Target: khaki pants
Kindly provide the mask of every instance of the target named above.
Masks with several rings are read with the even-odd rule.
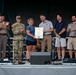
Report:
[[[76,50],[76,37],[69,37],[68,40],[67,45],[67,49],[72,49]]]
[[[47,51],[50,52],[51,52],[52,46],[51,47],[52,43],[52,39],[51,35],[44,35],[43,40],[41,42],[41,52],[44,52],[46,47],[47,47]]]
[[[0,35],[0,59],[3,58],[1,59],[6,58],[6,52],[7,40],[7,35]],[[2,54],[1,52],[2,50]]]

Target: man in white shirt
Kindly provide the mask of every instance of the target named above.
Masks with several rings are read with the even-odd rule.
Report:
[[[40,20],[42,21],[39,25],[39,27],[43,27],[43,39],[41,41],[41,52],[44,52],[45,51],[45,47],[47,47],[47,51],[50,52],[51,52],[52,47],[51,46],[52,42],[52,38],[51,34],[53,30],[53,25],[51,21],[46,20],[46,16],[44,15],[40,15]]]

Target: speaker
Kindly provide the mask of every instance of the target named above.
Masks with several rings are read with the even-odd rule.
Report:
[[[40,64],[38,65],[45,64],[51,64],[51,53],[49,52],[31,52],[30,57],[30,63],[33,64],[38,64],[36,65]]]
[[[65,63],[76,63],[76,58],[69,58],[65,61],[63,62]]]

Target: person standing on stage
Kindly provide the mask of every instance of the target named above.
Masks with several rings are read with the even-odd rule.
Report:
[[[21,24],[21,16],[19,15],[17,16],[16,17],[16,24],[15,22],[12,26],[13,38],[14,36],[13,41],[13,48],[14,52],[13,57],[13,63],[16,64],[22,64],[22,57],[23,43],[23,34],[25,34],[25,26],[22,22]]]
[[[26,28],[26,39],[25,37],[26,43],[26,50],[27,48],[26,55],[26,63],[30,63],[30,52],[35,52],[36,50],[37,39],[36,39],[35,35],[35,31],[34,20],[31,18],[30,17],[27,21],[28,25]]]
[[[51,35],[53,31],[53,25],[51,21],[47,20],[46,21],[46,16],[44,15],[40,15],[40,20],[42,21],[39,25],[39,27],[43,27],[43,39],[41,41],[41,52],[44,52],[46,47],[47,47],[47,51],[50,52],[51,52],[52,46],[52,35]]]
[[[67,44],[67,48],[69,51],[70,58],[73,58],[73,54],[72,50],[75,50],[74,54],[75,52],[75,59],[76,57],[76,16],[74,16],[76,15],[72,16],[72,23],[68,24],[67,31],[69,34],[68,43]]]
[[[5,21],[5,17],[6,16],[2,15],[0,17],[0,60],[4,61],[5,58],[6,60],[6,53],[7,41],[7,29],[9,29],[9,22],[5,22],[4,19]]]
[[[54,33],[56,36],[55,47],[57,48],[58,60],[58,61],[62,61],[63,60],[65,56],[65,52],[66,42],[66,26],[67,26],[66,22],[62,19],[62,15],[60,14],[57,15],[57,20],[54,26]],[[62,53],[61,51],[62,48]]]

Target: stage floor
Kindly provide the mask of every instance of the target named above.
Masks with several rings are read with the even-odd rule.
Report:
[[[64,63],[61,65],[50,65],[52,64],[46,65],[31,65],[27,64],[19,65],[8,64],[6,65],[0,65],[0,75],[76,75],[76,63]]]
[[[27,64],[23,64],[19,65],[21,64],[17,65],[13,65],[12,63],[7,63],[9,64],[0,64],[0,68],[76,68],[76,63],[64,63],[61,65],[55,65],[51,64],[47,65],[49,64],[43,65],[35,65]]]

